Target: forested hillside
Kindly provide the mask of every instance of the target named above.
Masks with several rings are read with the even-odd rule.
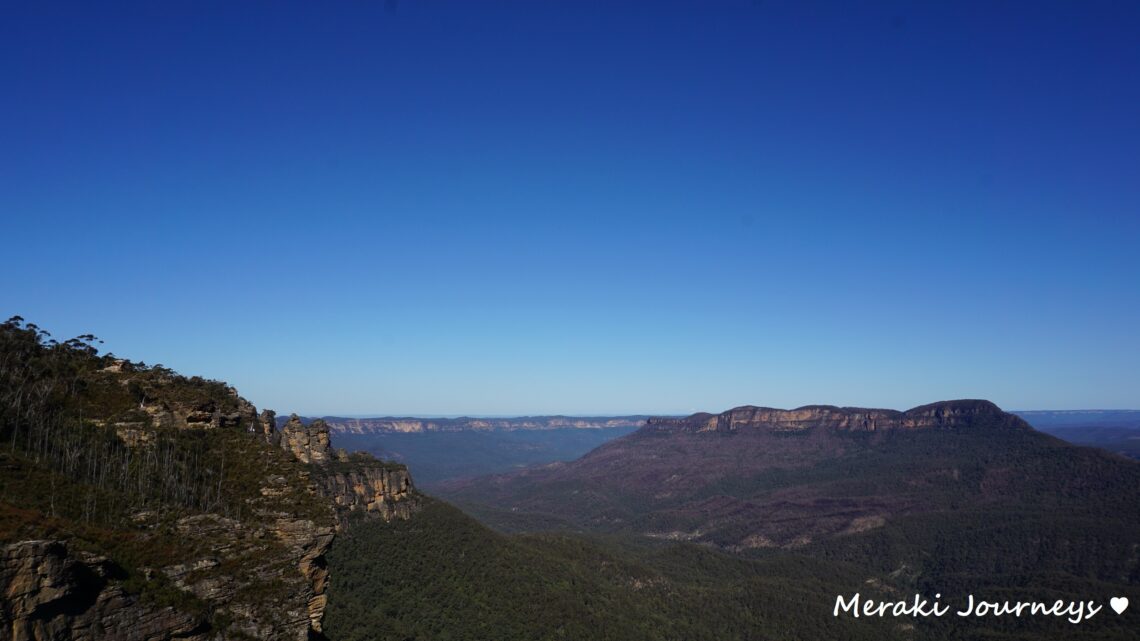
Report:
[[[869,536],[852,536],[800,549],[780,549],[745,558],[695,544],[619,537],[578,536],[561,533],[506,535],[493,532],[446,504],[433,500],[415,520],[352,527],[329,554],[332,580],[326,630],[337,641],[428,639],[519,641],[573,639],[624,641],[819,640],[1042,640],[1123,641],[1134,638],[1134,619],[1106,611],[1079,626],[1051,617],[987,619],[936,618],[838,618],[832,615],[837,595],[861,594],[880,601],[944,594],[960,607],[968,593],[988,599],[1096,599],[1103,604],[1112,595],[1140,599],[1135,579],[1102,580],[1061,571],[1045,549],[1032,553],[1044,565],[1020,564],[1029,557],[1016,549],[1025,530],[1041,525],[1045,518],[1019,525],[1022,513],[995,520],[918,520],[883,529]],[[1085,551],[1090,559],[1098,555],[1094,547]],[[1081,539],[1081,545],[1096,542],[1093,536]]]
[[[14,317],[0,326],[0,594],[0,628],[14,640],[118,639],[133,640],[307,639],[320,637],[328,573],[323,556],[333,541],[337,525],[350,514],[406,519],[418,500],[403,467],[328,451],[327,425],[276,431],[271,411],[261,413],[224,383],[179,375],[168,369],[99,354],[92,335],[59,342],[36,326]]]

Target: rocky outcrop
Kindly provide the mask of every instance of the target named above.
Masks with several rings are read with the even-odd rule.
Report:
[[[358,453],[350,456],[343,450],[332,450],[330,439],[330,425],[318,418],[307,425],[294,413],[283,425],[278,437],[280,447],[302,463],[313,464],[312,475],[317,493],[330,499],[336,507],[343,526],[348,514],[356,512],[386,520],[409,518],[419,505],[407,466],[381,462],[368,454]]]
[[[320,418],[307,425],[303,424],[299,416],[293,414],[281,429],[280,447],[290,453],[299,461],[303,463],[325,463],[329,461],[330,455],[329,427]]]
[[[266,409],[259,414],[256,422],[253,428],[254,432],[262,437],[271,444],[276,445],[274,438],[276,431],[276,412]]]
[[[226,386],[224,397],[183,400],[165,398],[147,399],[139,403],[139,408],[149,416],[150,427],[186,429],[214,429],[243,427],[248,428],[258,425],[258,416],[256,408],[245,399],[239,396],[235,388]]]
[[[827,406],[807,406],[791,410],[746,406],[736,408],[717,415],[702,413],[683,418],[654,417],[647,421],[646,430],[672,432],[713,432],[732,433],[740,431],[762,430],[778,432],[795,432],[822,428],[843,431],[870,431],[900,429],[959,428],[983,427],[1017,429],[1030,429],[1029,425],[1017,416],[1004,412],[993,403],[982,400],[958,400],[933,403],[905,411]]]
[[[145,603],[135,596],[128,594],[112,580],[120,570],[104,558],[87,554],[74,555],[63,542],[34,540],[15,543],[0,548],[0,637],[14,641],[54,641],[58,639],[81,641],[112,639],[127,641],[164,641],[174,639],[189,641],[206,641],[211,638],[204,618],[174,609]]]

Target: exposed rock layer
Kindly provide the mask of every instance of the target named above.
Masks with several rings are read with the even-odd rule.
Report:
[[[295,413],[281,428],[280,446],[286,451],[291,453],[297,460],[303,463],[323,463],[329,460],[330,447],[329,430],[328,425],[319,419],[307,425],[303,424],[300,418]]]
[[[270,437],[270,441],[279,440],[280,447],[301,462],[314,464],[313,477],[317,493],[331,499],[341,517],[350,512],[360,511],[370,516],[378,516],[386,520],[394,518],[409,518],[418,505],[414,492],[411,478],[406,466],[381,462],[366,454],[349,455],[343,450],[332,450],[330,445],[329,426],[325,421],[318,419],[306,425],[294,413],[282,427],[279,438]]]
[[[411,479],[406,469],[373,465],[343,472],[329,472],[324,478],[320,493],[331,498],[341,511],[360,511],[370,515],[377,515],[386,520],[410,518],[419,505],[413,494]]]
[[[800,431],[818,428],[855,431],[869,431],[899,429],[956,428],[982,425],[1020,429],[1030,429],[1028,424],[1016,416],[1004,412],[993,403],[982,400],[958,400],[940,402],[921,406],[905,411],[827,406],[807,406],[791,410],[749,406],[738,407],[717,415],[702,413],[683,418],[649,418],[646,430],[681,432],[734,432],[752,430],[785,431]]]

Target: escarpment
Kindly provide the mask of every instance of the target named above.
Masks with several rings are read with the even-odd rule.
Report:
[[[5,444],[0,459],[0,639],[46,641],[115,639],[217,641],[236,639],[303,641],[321,638],[329,575],[325,555],[351,514],[388,520],[410,518],[421,502],[405,467],[333,450],[324,423],[301,425],[299,419],[277,430],[273,411],[259,411],[225,383],[181,376],[169,370],[97,355],[86,341],[49,345],[41,333],[11,320],[0,326],[0,436]]]
[[[329,497],[343,514],[359,511],[367,515],[375,515],[387,520],[395,518],[408,519],[419,506],[419,501],[414,492],[410,476],[406,468],[396,466],[367,463],[352,466],[353,460],[348,459],[349,466],[337,466],[327,471],[318,490],[324,496]]]
[[[319,418],[306,425],[295,413],[283,425],[278,436],[270,432],[268,439],[303,463],[310,463],[316,492],[332,501],[343,525],[346,515],[356,512],[389,520],[396,518],[409,518],[419,504],[407,466],[377,460],[371,455],[360,452],[350,454],[342,450],[332,450],[330,445],[329,424]]]
[[[716,415],[701,413],[682,418],[655,417],[648,419],[646,429],[652,431],[677,432],[716,432],[729,433],[753,431],[794,432],[821,428],[844,431],[910,430],[917,429],[986,427],[1017,429],[1029,429],[1029,425],[1017,416],[1004,412],[991,402],[982,400],[959,400],[939,402],[921,406],[905,411],[827,406],[807,406],[791,410],[749,406],[738,407]]]

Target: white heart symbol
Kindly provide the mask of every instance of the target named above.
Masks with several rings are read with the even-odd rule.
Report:
[[[1115,597],[1110,599],[1110,606],[1117,614],[1121,614],[1129,606],[1129,600],[1125,597]]]

